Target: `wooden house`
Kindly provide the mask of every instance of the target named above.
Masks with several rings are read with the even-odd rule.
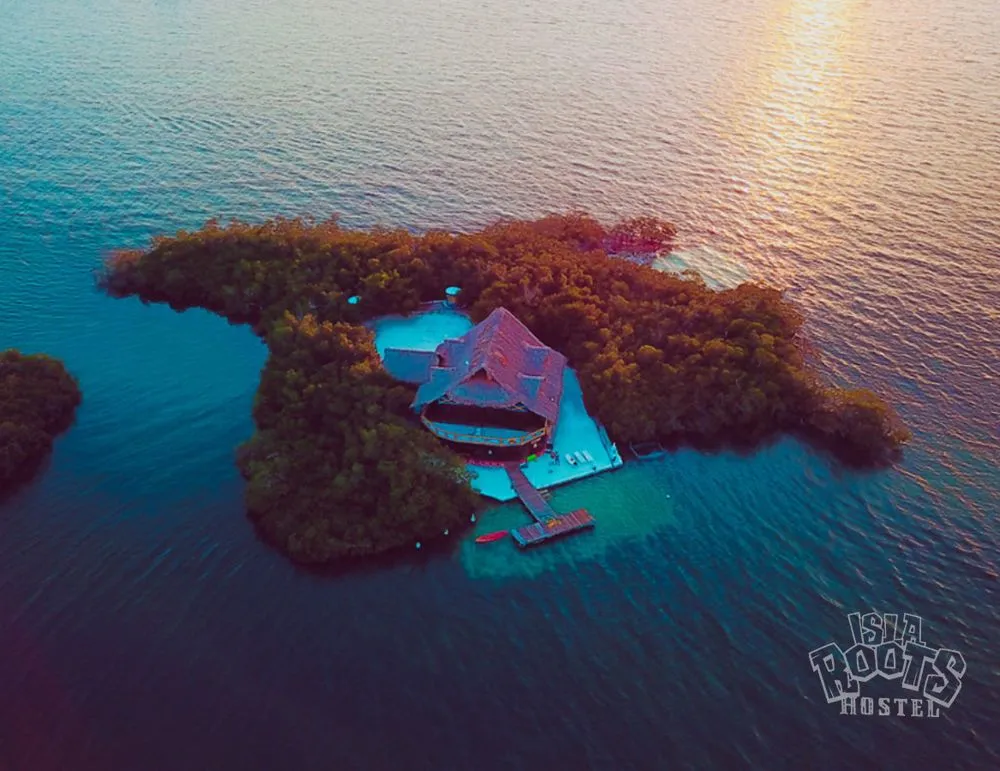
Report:
[[[446,340],[433,352],[388,348],[384,353],[385,368],[397,377],[419,385],[413,406],[425,427],[441,439],[472,455],[503,460],[544,450],[550,444],[558,419],[567,359],[562,354],[544,345],[509,311],[500,307],[462,337]]]

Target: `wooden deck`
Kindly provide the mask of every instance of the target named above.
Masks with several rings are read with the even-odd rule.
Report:
[[[511,530],[511,534],[517,544],[522,548],[540,543],[565,534],[594,527],[595,521],[592,515],[585,509],[578,509],[565,514],[557,513],[539,491],[531,484],[517,465],[507,464],[506,469],[515,491],[536,522]]]
[[[518,465],[512,464],[507,464],[506,469],[515,491],[528,510],[536,520],[543,522],[558,516],[541,494],[528,480]]]
[[[544,522],[537,522],[511,530],[511,534],[518,545],[522,548],[538,544],[550,539],[573,532],[595,527],[595,518],[585,509],[578,509],[563,515],[558,515]]]

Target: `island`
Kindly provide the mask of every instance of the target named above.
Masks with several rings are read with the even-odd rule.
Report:
[[[23,355],[16,350],[10,349],[0,353],[0,495],[5,495],[33,476],[49,453],[55,437],[69,427],[82,397],[78,384],[61,362],[45,355]]]
[[[275,219],[261,224],[209,221],[199,231],[156,237],[146,249],[113,252],[98,277],[99,285],[112,296],[166,304],[179,311],[197,306],[254,329],[270,349],[253,408],[255,435],[237,451],[237,465],[247,481],[246,510],[262,535],[296,562],[321,563],[375,554],[433,539],[464,525],[484,501],[473,491],[463,457],[424,426],[411,409],[418,385],[393,378],[384,368],[365,323],[385,315],[410,313],[443,297],[446,287],[461,287],[460,304],[477,325],[502,307],[545,346],[561,354],[578,375],[586,406],[617,443],[751,449],[782,434],[793,434],[854,467],[880,468],[896,461],[910,434],[891,407],[871,390],[834,388],[809,366],[801,313],[778,290],[751,282],[717,292],[695,276],[658,272],[645,261],[621,256],[671,248],[674,226],[650,217],[630,219],[608,228],[586,213],[573,212],[532,221],[500,221],[474,233],[343,228],[336,220]]]

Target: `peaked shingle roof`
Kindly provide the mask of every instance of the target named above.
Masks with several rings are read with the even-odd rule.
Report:
[[[413,407],[418,409],[445,396],[458,403],[485,407],[506,408],[521,404],[533,412],[554,422],[558,416],[566,358],[560,353],[545,346],[512,314],[504,308],[498,308],[462,337],[443,342],[437,349],[438,365],[430,367],[428,378],[418,390]]]

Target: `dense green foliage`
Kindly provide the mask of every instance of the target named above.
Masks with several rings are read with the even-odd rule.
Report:
[[[247,497],[249,511],[262,530],[298,561],[325,562],[338,556],[369,554],[434,536],[467,521],[476,501],[463,463],[427,432],[406,419],[414,393],[384,373],[368,329],[340,322],[318,323],[312,314],[300,319],[288,314],[272,328],[268,338],[271,354],[265,368],[253,412],[258,431],[239,453],[240,467],[249,480]]]
[[[72,421],[75,409],[82,399],[76,382],[59,361],[43,355],[24,356],[13,349],[0,353],[0,492],[6,491],[29,476],[51,449],[54,437],[66,429]]]
[[[893,461],[909,435],[886,402],[870,392],[827,388],[805,363],[800,336],[802,317],[777,291],[750,282],[725,292],[608,255],[603,249],[615,244],[671,245],[674,228],[649,218],[631,219],[608,230],[584,213],[526,222],[501,222],[472,235],[345,230],[334,221],[275,220],[258,226],[209,222],[201,231],[156,239],[148,250],[118,252],[109,259],[100,283],[112,295],[212,310],[236,322],[250,322],[271,348],[255,409],[258,434],[239,454],[240,467],[249,480],[248,508],[262,530],[295,558],[320,562],[344,554],[372,553],[437,534],[464,519],[474,503],[457,459],[406,417],[412,390],[389,379],[381,369],[363,321],[379,315],[415,310],[422,302],[440,299],[446,286],[462,286],[461,300],[477,322],[501,304],[517,315],[547,344],[565,353],[580,376],[587,406],[620,443],[656,440],[713,446],[751,446],[781,432],[793,432],[830,450],[845,462],[878,466]],[[353,294],[364,298],[358,306],[346,303]]]

